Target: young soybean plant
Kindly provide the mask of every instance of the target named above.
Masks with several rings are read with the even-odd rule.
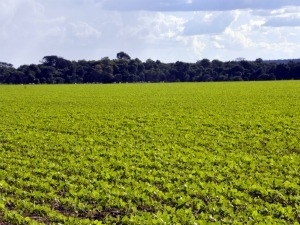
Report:
[[[208,224],[221,223],[236,224],[240,223],[289,224],[300,223],[299,205],[300,185],[299,171],[300,127],[300,83],[295,81],[276,82],[137,84],[87,85],[43,85],[29,86],[25,89],[18,86],[1,86],[0,101],[0,223],[17,224],[167,224]]]

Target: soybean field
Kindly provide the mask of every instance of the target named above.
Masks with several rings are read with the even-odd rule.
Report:
[[[300,224],[300,81],[273,81],[268,82],[188,83],[125,84],[45,85],[0,85],[0,224],[185,224]]]

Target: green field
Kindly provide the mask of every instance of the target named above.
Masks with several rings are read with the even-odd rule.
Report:
[[[300,82],[294,81],[275,82],[195,83],[183,83],[88,85],[56,85],[0,86],[0,224],[177,224],[258,224],[300,224]]]

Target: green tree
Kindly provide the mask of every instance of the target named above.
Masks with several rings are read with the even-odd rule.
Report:
[[[196,62],[205,68],[209,68],[211,65],[210,60],[205,58],[199,61]]]
[[[117,54],[117,59],[122,60],[124,60],[129,61],[131,58],[128,54],[122,51],[118,53]]]

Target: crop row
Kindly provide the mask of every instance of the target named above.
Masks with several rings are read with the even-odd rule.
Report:
[[[224,224],[267,223],[286,223],[293,224],[300,221],[300,180],[299,176],[300,144],[300,119],[299,84],[295,82],[186,84],[90,85],[50,86],[1,86],[0,104],[1,108],[0,119],[0,222],[11,224],[58,224],[109,224],[113,223],[128,224],[198,224],[219,222]]]

